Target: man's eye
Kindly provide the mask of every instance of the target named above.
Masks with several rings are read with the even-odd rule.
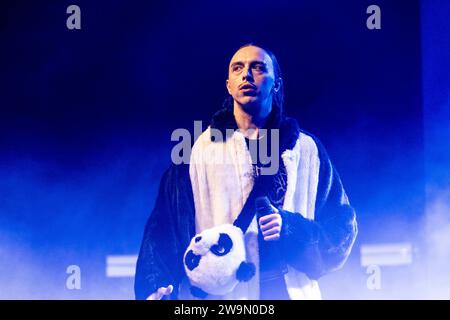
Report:
[[[265,67],[262,65],[255,65],[254,68],[256,71],[264,72],[265,71]]]
[[[233,72],[237,72],[241,70],[242,70],[242,66],[235,66],[232,68]]]

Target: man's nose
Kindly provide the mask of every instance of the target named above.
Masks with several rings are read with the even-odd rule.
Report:
[[[252,68],[248,67],[244,70],[243,75],[243,81],[249,81],[253,80],[253,76],[251,70],[251,69]]]

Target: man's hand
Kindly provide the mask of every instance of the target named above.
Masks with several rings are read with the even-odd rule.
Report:
[[[171,285],[170,285],[166,287],[161,287],[155,292],[150,295],[147,299],[148,300],[161,300],[161,298],[165,295],[169,295],[171,294],[173,290],[173,286]]]
[[[264,216],[259,219],[259,225],[260,227],[265,241],[275,241],[279,239],[281,234],[282,220],[281,216],[275,208],[273,209],[275,209],[274,213],[270,214]]]

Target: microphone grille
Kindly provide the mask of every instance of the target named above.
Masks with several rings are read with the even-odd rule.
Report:
[[[266,196],[264,196],[256,198],[255,203],[256,208],[258,211],[262,209],[270,208],[271,206],[271,204],[269,200]]]

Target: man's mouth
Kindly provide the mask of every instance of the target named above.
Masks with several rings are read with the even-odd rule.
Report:
[[[256,87],[254,85],[248,83],[241,85],[239,88],[240,90],[245,91],[255,91],[256,89]]]

